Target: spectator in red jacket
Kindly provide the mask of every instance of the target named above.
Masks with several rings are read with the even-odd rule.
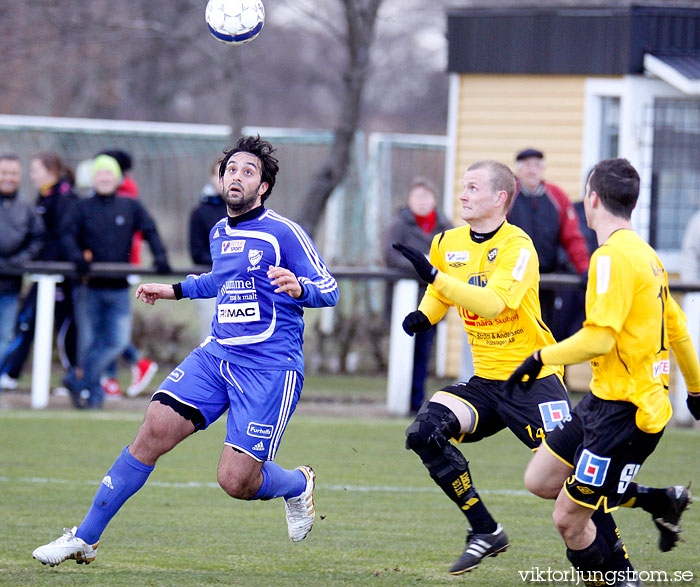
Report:
[[[584,238],[581,233],[576,212],[566,193],[556,185],[544,181],[545,161],[543,152],[529,147],[516,155],[515,174],[518,180],[517,190],[507,217],[509,222],[520,227],[531,237],[539,258],[541,273],[565,272],[567,263],[560,253],[563,250],[571,266],[584,280],[587,275],[590,255]],[[559,339],[555,313],[556,290],[541,289],[540,294],[543,321],[553,330],[555,338]]]

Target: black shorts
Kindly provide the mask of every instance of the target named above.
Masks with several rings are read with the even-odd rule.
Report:
[[[602,505],[606,512],[617,509],[625,491],[645,460],[654,450],[661,438],[663,430],[657,433],[645,433],[637,427],[635,419],[637,408],[631,402],[603,400],[589,392],[572,411],[572,420],[563,423],[547,436],[545,446],[556,456],[575,470],[565,483],[564,489],[574,502],[596,510]]]
[[[507,399],[503,396],[503,381],[491,380],[475,376],[465,383],[459,383],[446,387],[442,391],[458,397],[474,411],[475,425],[471,433],[466,433],[455,439],[459,442],[475,442],[493,435],[507,427],[513,432],[518,439],[531,449],[536,449],[549,431],[553,430],[559,422],[570,418],[568,394],[561,380],[555,374],[537,380],[527,392],[519,385],[514,390],[511,398]]]

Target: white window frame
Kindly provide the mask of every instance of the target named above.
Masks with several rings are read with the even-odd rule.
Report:
[[[582,153],[582,174],[586,174],[600,158],[600,149],[602,106],[602,97],[616,97],[620,99],[619,156],[627,158],[640,173],[640,197],[632,218],[633,228],[648,242],[650,227],[651,182],[653,143],[653,120],[648,119],[653,115],[654,101],[658,98],[688,98],[686,95],[661,80],[638,75],[628,75],[618,78],[588,78],[585,85],[584,127]],[[680,266],[680,250],[659,250],[658,254],[669,272],[677,272]],[[582,176],[582,185],[586,178]]]

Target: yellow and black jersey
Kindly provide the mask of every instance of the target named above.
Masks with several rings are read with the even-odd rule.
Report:
[[[684,313],[669,294],[667,273],[654,250],[633,231],[625,229],[614,232],[603,245],[596,250],[591,259],[586,297],[586,319],[584,326],[606,327],[614,331],[615,344],[610,351],[591,360],[593,375],[591,383],[591,392],[602,399],[628,401],[637,406],[636,423],[641,430],[651,433],[659,432],[670,419],[672,411],[668,396],[669,372],[669,342],[688,336]]]
[[[441,286],[440,273],[434,284],[429,285],[419,307],[434,325],[443,317],[449,306],[457,306],[471,345],[476,375],[490,380],[506,380],[525,358],[541,347],[555,343],[551,333],[542,321],[538,294],[539,278],[538,258],[530,237],[520,228],[505,222],[494,236],[481,243],[473,242],[468,225],[449,230],[434,238],[431,246],[430,263],[440,271],[465,283],[488,290],[500,298],[505,306],[499,314],[491,319],[484,318],[464,307],[459,306],[445,294],[446,288]],[[560,366],[544,366],[539,377],[556,374],[562,377],[564,369]]]

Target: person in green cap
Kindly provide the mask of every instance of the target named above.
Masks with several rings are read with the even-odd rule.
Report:
[[[92,169],[93,181],[92,195],[76,204],[69,224],[61,243],[67,258],[75,264],[82,281],[74,294],[78,320],[78,368],[65,379],[76,408],[101,409],[104,399],[104,391],[100,383],[100,378],[106,367],[118,357],[131,341],[131,311],[129,285],[125,277],[95,277],[89,275],[91,262],[128,263],[134,232],[141,231],[151,250],[158,273],[170,273],[166,252],[153,220],[140,201],[115,195],[123,177],[119,163],[112,157],[101,153],[94,160]],[[87,403],[81,396],[81,390],[88,390]]]

